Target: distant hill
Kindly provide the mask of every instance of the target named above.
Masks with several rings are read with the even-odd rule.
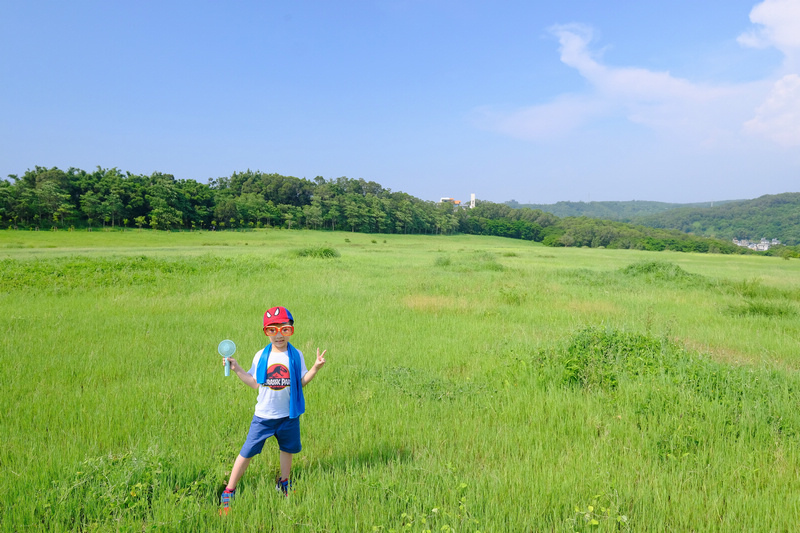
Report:
[[[800,193],[784,193],[775,195],[765,195],[755,199],[718,201],[692,204],[680,204],[645,201],[575,202],[561,202],[554,204],[520,204],[514,201],[506,202],[510,207],[529,207],[551,213],[559,217],[584,217],[628,222],[660,229],[673,229],[696,235],[728,240],[735,238],[740,239],[758,240],[762,238],[777,239],[784,244],[792,246],[800,244]]]
[[[521,208],[525,207],[551,213],[559,217],[586,217],[610,220],[629,221],[635,218],[649,215],[653,215],[680,208],[700,208],[720,205],[730,201],[681,204],[650,201],[614,201],[574,202],[564,201],[553,204],[521,204],[512,200],[504,203],[513,208]]]
[[[783,244],[792,246],[800,244],[800,193],[783,193],[775,195],[766,195],[750,200],[733,201],[710,207],[682,207],[651,215],[633,217],[631,222],[656,228],[675,229],[685,232],[728,240],[733,238],[755,240],[762,238],[778,238]]]

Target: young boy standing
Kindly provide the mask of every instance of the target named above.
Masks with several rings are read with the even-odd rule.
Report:
[[[280,450],[280,473],[276,488],[287,496],[293,455],[301,451],[299,416],[306,410],[302,388],[314,379],[317,372],[325,363],[325,349],[321,354],[317,348],[316,360],[311,369],[307,369],[302,353],[289,343],[287,338],[294,334],[293,317],[285,307],[272,307],[264,315],[264,331],[271,343],[255,354],[251,368],[245,372],[235,359],[229,358],[231,369],[243,383],[259,391],[254,414],[246,440],[233,466],[229,481],[221,497],[222,511],[227,514],[230,502],[234,497],[236,486],[249,465],[252,458],[261,452],[265,442],[270,437],[275,436]]]

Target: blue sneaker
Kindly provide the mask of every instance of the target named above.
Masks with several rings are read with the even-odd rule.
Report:
[[[276,479],[276,485],[275,490],[281,492],[284,497],[288,497],[289,490],[293,487],[292,486],[288,478],[286,479]]]
[[[221,504],[220,515],[227,515],[230,507],[230,502],[234,499],[235,495],[235,489],[231,490],[226,487],[222,493],[220,498]]]

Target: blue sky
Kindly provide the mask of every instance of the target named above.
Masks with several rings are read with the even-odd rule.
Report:
[[[558,2],[445,0],[305,1],[242,1],[32,2],[4,2],[0,8],[0,176],[20,174],[35,166],[90,169],[115,167],[141,175],[159,171],[202,182],[248,169],[309,178],[361,178],[432,201],[444,196],[539,203],[632,199],[678,202],[736,199],[796,191],[800,167],[800,0],[677,0],[663,1],[563,0]]]

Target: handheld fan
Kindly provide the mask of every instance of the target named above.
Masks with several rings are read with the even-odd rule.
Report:
[[[224,340],[220,342],[218,347],[218,351],[221,356],[225,358],[225,375],[227,378],[230,374],[230,361],[227,359],[234,354],[236,350],[236,347],[234,342],[230,340]]]

